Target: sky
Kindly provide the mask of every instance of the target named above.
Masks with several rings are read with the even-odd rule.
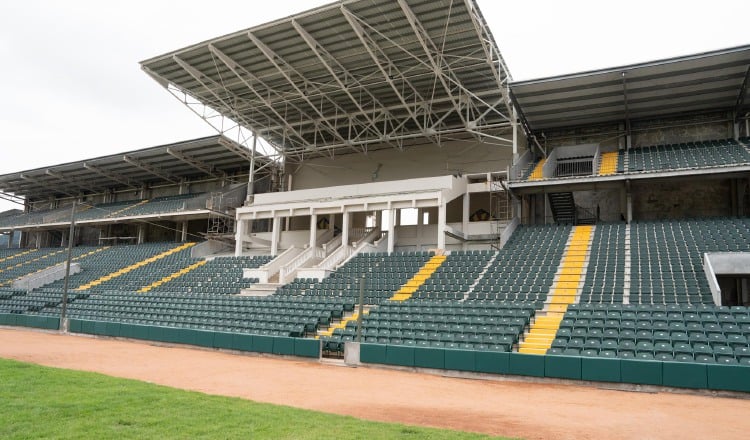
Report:
[[[0,175],[215,134],[211,128],[140,70],[140,61],[202,41],[298,13],[331,1],[276,0],[269,2],[254,0],[171,1],[160,0],[116,2],[87,0],[26,0],[0,2],[0,96],[4,101],[0,108]],[[729,47],[750,44],[747,19],[750,14],[750,3],[745,0],[684,1],[534,1],[477,0],[515,81],[635,63]],[[0,199],[0,212],[17,207]]]

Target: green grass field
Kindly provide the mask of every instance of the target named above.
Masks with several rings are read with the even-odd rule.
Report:
[[[0,359],[0,439],[48,438],[101,439],[115,438],[160,439],[172,438],[189,439],[198,438],[341,439],[390,439],[394,438],[425,439],[477,439],[490,437],[467,433],[365,421],[351,417],[332,415],[287,407],[179,390],[132,380],[120,379],[98,374],[51,368],[13,361]]]

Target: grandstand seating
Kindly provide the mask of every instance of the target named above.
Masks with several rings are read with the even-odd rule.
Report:
[[[72,318],[104,321],[228,332],[249,333],[264,335],[301,337],[306,333],[313,332],[321,325],[327,325],[333,317],[340,317],[345,309],[351,310],[353,305],[339,299],[320,297],[310,298],[242,297],[221,295],[163,293],[141,294],[118,291],[106,291],[94,295],[83,301],[77,301],[70,305],[68,314]],[[44,308],[38,314],[55,316],[60,314],[59,306]]]
[[[318,296],[348,298],[358,301],[359,295],[359,283],[362,276],[366,277],[365,288],[365,304],[378,304],[389,298],[417,272],[431,257],[430,252],[398,252],[390,255],[386,253],[366,253],[358,254],[329,276],[321,281],[317,281],[309,279],[297,279],[277,290],[276,295],[283,296]]]
[[[417,299],[442,300],[463,300],[470,288],[476,281],[481,272],[487,265],[494,255],[494,251],[485,250],[481,251],[452,251],[446,260],[418,289],[412,298]]]
[[[371,311],[363,320],[363,341],[384,344],[478,350],[510,351],[535,313],[535,304],[527,302],[481,301],[448,301],[412,300],[404,302],[388,301]],[[344,329],[335,329],[332,336],[323,338],[326,351],[341,351],[344,342],[353,340],[356,334],[356,323],[351,321]]]
[[[630,303],[652,304],[686,303],[691,304],[711,304],[712,299],[703,271],[703,253],[713,251],[750,251],[750,220],[738,218],[718,218],[714,219],[670,221],[635,222],[631,226],[631,264],[632,268],[630,298]]]
[[[149,292],[170,292],[214,294],[235,294],[257,282],[257,279],[243,278],[243,268],[259,268],[271,260],[272,256],[256,256],[254,257],[220,257],[209,260],[204,264],[182,275],[149,290]],[[186,267],[203,260],[194,258],[182,263],[182,267]]]
[[[182,211],[188,201],[206,196],[202,193],[160,197],[152,199],[132,200],[98,204],[92,206],[86,205],[79,205],[76,214],[76,221],[85,221],[135,216],[143,216]],[[13,214],[0,218],[0,227],[6,228],[40,224],[65,222],[69,220],[71,212],[69,207],[50,210],[38,210],[27,213]]]
[[[747,343],[750,336],[750,310],[746,307],[721,307],[710,305],[673,304],[669,305],[613,305],[573,304],[567,311],[549,354],[557,354],[665,360],[708,363],[750,364],[750,348]]]
[[[180,211],[185,210],[185,203],[189,200],[203,196],[203,194],[185,194],[183,195],[177,195],[154,198],[150,200],[146,203],[135,206],[122,214],[129,216],[141,216]]]
[[[468,299],[481,300],[486,299],[512,301],[535,301],[540,306],[545,301],[556,272],[561,260],[565,245],[571,230],[571,226],[546,226],[523,226],[518,228],[490,265],[485,274],[469,294]]]
[[[580,303],[622,303],[624,291],[625,263],[625,236],[626,224],[597,224],[590,251],[588,269],[581,293]]]
[[[629,157],[629,172],[655,172],[669,170],[725,166],[729,165],[750,164],[750,152],[734,139],[708,141],[643,147],[630,149],[628,153]]]
[[[609,152],[602,153],[600,157],[599,170],[599,175],[610,175],[622,172],[620,167],[620,163],[623,159],[621,151],[615,151]]]

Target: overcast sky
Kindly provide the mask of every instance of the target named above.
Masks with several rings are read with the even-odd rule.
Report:
[[[62,1],[0,1],[0,96],[4,101],[0,107],[0,174],[25,170],[214,134],[213,130],[140,70],[139,61],[198,42],[267,22],[330,2],[292,0],[219,0],[205,1],[130,0],[126,2],[70,0]],[[750,16],[750,1],[725,1],[531,1],[477,0],[515,81],[537,78],[695,53],[750,43],[747,21]],[[16,206],[0,200],[0,212]]]

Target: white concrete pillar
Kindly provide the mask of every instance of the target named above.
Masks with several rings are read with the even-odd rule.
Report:
[[[633,218],[632,200],[632,196],[630,192],[628,192],[626,196],[626,219],[627,223],[631,223]]]
[[[246,221],[239,219],[236,223],[236,229],[235,242],[236,240],[235,249],[235,256],[241,256],[243,251],[243,238],[245,234]]]
[[[317,214],[311,214],[310,217],[310,238],[309,243],[310,247],[316,247],[317,245]]]
[[[445,237],[446,215],[446,203],[441,203],[438,208],[438,214],[437,231],[438,235],[437,240],[437,245],[438,249],[445,249]]]
[[[332,231],[336,230],[335,229],[335,224],[336,214],[332,213],[328,215],[329,221],[328,229]]]
[[[138,229],[138,234],[137,243],[139,244],[143,244],[145,240],[145,225],[143,224],[139,224]]]
[[[345,210],[342,215],[342,245],[349,245],[349,241],[350,223],[351,223],[350,218],[349,212]]]
[[[183,242],[183,243],[187,241],[188,231],[188,223],[187,221],[183,221],[181,226],[181,242]]]
[[[468,234],[470,209],[470,194],[468,192],[464,194],[462,202],[463,202],[462,223],[462,232],[466,235]]]
[[[388,233],[387,250],[389,254],[394,251],[395,243],[395,234],[396,212],[395,208],[388,211]]]
[[[272,229],[271,250],[271,255],[275,257],[278,253],[278,251],[281,223],[281,218],[274,216],[273,219]]]

